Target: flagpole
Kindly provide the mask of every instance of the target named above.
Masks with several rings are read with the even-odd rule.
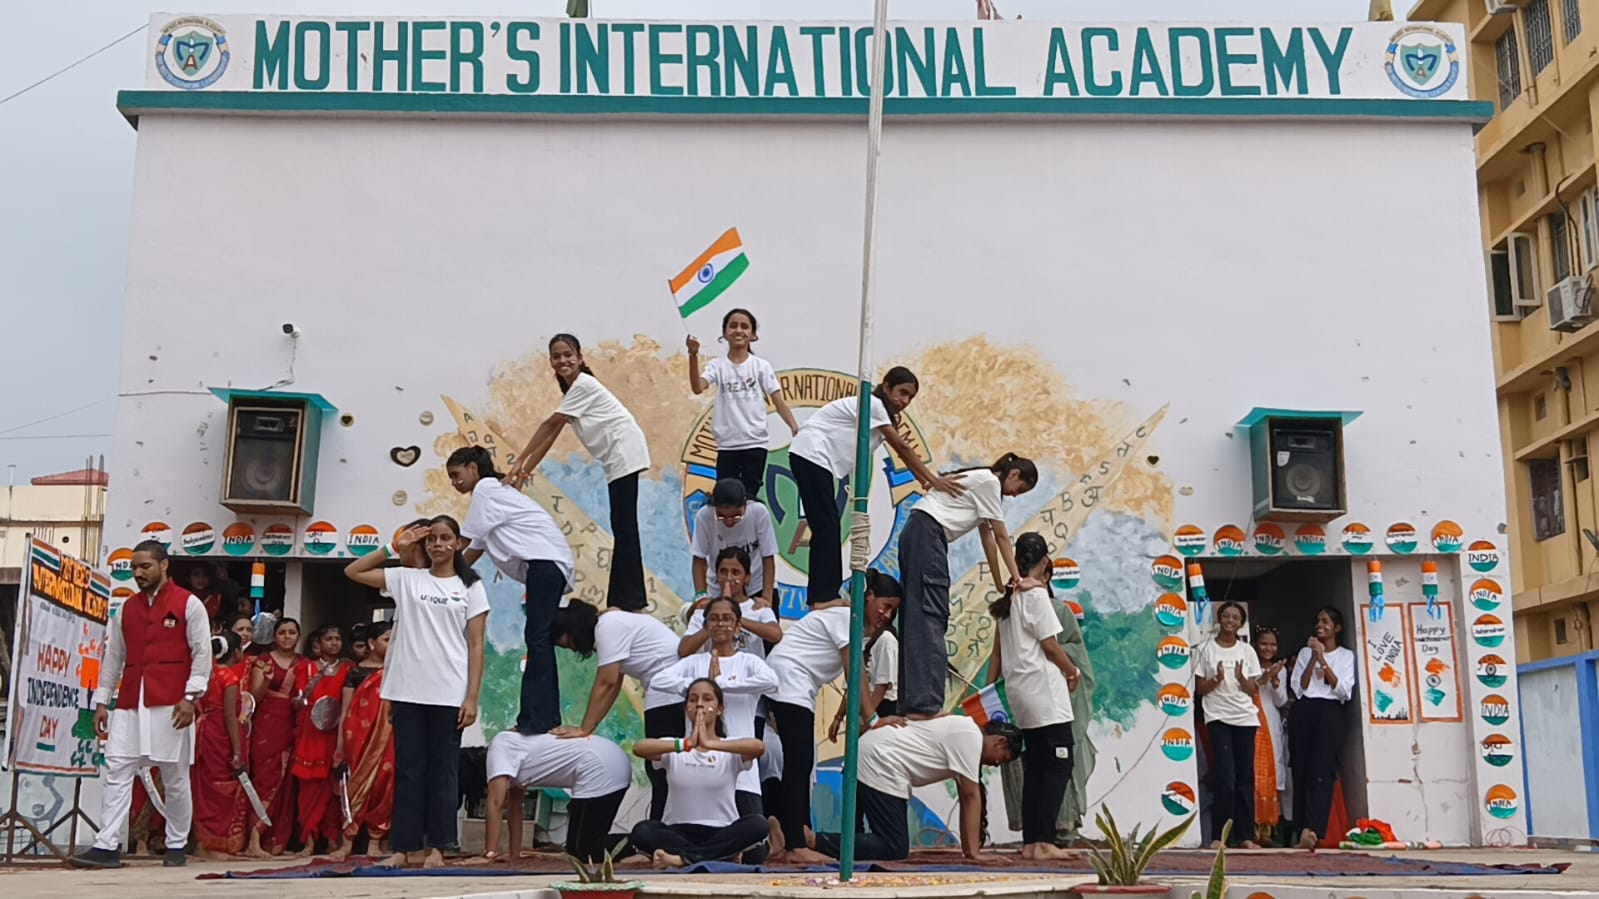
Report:
[[[852,481],[853,511],[851,526],[852,560],[859,560],[854,548],[854,520],[867,514],[873,462],[869,456],[870,438],[870,401],[874,374],[872,358],[872,306],[874,290],[874,259],[877,225],[878,176],[883,115],[887,38],[887,0],[876,0],[873,30],[873,49],[868,122],[866,184],[860,314],[858,431],[855,469]],[[865,572],[852,563],[850,651],[847,678],[845,761],[842,780],[840,880],[848,883],[853,877],[856,843],[857,774],[865,619]]]

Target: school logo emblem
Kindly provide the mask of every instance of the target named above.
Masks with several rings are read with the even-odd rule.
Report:
[[[1508,737],[1501,734],[1490,734],[1482,740],[1482,758],[1488,764],[1495,767],[1505,767],[1513,760],[1513,741]]]
[[[335,546],[337,538],[337,527],[326,521],[316,521],[306,526],[304,533],[304,548],[310,555],[321,556],[330,554]]]
[[[208,523],[202,522],[195,522],[186,526],[180,538],[180,545],[184,552],[191,555],[203,555],[210,552],[214,548],[216,537],[215,529]]]
[[[132,570],[131,566],[132,550],[128,548],[120,548],[111,552],[108,558],[111,576],[114,580],[125,582],[132,579]]]
[[[1447,554],[1458,553],[1463,545],[1463,530],[1458,524],[1450,520],[1445,520],[1437,523],[1431,531],[1431,540],[1434,548],[1438,553]]]
[[[778,542],[777,600],[782,618],[791,620],[803,616],[808,608],[805,597],[811,547],[787,447],[770,450],[760,497],[771,513]],[[892,541],[923,491],[916,478],[885,445],[879,448],[873,460],[874,477],[869,496],[869,511],[872,522],[872,564],[897,575],[897,566],[880,564],[888,554],[897,559],[897,547]],[[713,408],[707,408],[691,429],[680,457],[683,467],[682,499],[685,523],[691,540],[695,514],[708,502],[716,480],[717,447],[712,429]],[[821,369],[792,369],[775,373],[791,409],[801,423],[813,411],[837,399],[858,397],[860,384],[854,375]],[[924,463],[933,466],[931,456],[910,412],[902,414],[899,434]],[[827,549],[841,554],[848,537],[849,477],[838,481],[836,503],[843,524],[839,546]],[[769,434],[788,435],[788,429],[768,406]]]
[[[1494,689],[1502,687],[1507,683],[1509,668],[1505,660],[1498,655],[1489,653],[1479,658],[1476,664],[1476,677],[1484,686]]]
[[[294,541],[294,532],[292,527],[286,524],[280,523],[269,525],[263,530],[260,542],[262,550],[269,556],[285,556],[292,550]]]
[[[1472,635],[1477,644],[1486,648],[1496,648],[1504,642],[1506,635],[1506,628],[1503,622],[1497,616],[1489,614],[1480,615],[1472,624]]]
[[[226,553],[233,556],[244,556],[249,554],[254,547],[255,539],[255,532],[251,526],[242,522],[236,522],[226,528],[223,532],[223,548]]]
[[[1497,568],[1500,562],[1500,555],[1496,546],[1491,542],[1482,540],[1472,542],[1467,549],[1466,558],[1469,567],[1480,573],[1488,573]]]
[[[1253,537],[1255,550],[1259,553],[1268,556],[1274,556],[1282,553],[1286,547],[1286,535],[1280,526],[1269,522],[1263,522],[1256,526]]]
[[[1486,791],[1484,802],[1486,810],[1491,816],[1501,819],[1508,819],[1514,817],[1518,811],[1518,797],[1515,791],[1506,785],[1501,784],[1492,786]]]
[[[1417,547],[1417,533],[1414,527],[1408,523],[1394,523],[1386,532],[1386,542],[1389,549],[1398,554],[1411,554]]]
[[[1171,717],[1180,717],[1188,713],[1192,704],[1192,698],[1188,689],[1180,684],[1167,684],[1160,689],[1157,696],[1157,704],[1164,713]]]
[[[1503,725],[1507,722],[1510,716],[1510,704],[1506,698],[1498,694],[1490,694],[1482,699],[1480,706],[1480,716],[1485,723],[1495,727]]]
[[[352,528],[346,538],[346,547],[351,554],[358,557],[363,556],[378,548],[381,544],[382,539],[380,534],[374,526],[362,524]]]
[[[1488,612],[1497,610],[1501,605],[1503,598],[1502,589],[1497,582],[1487,579],[1479,579],[1472,584],[1470,588],[1469,597],[1473,605],[1481,611]]]
[[[1180,637],[1170,636],[1161,640],[1157,647],[1157,659],[1161,665],[1169,669],[1177,669],[1187,664],[1191,652],[1188,643]]]
[[[1215,532],[1213,540],[1216,552],[1223,557],[1236,557],[1242,555],[1245,550],[1246,536],[1241,528],[1233,525],[1224,525]]]
[[[1207,540],[1204,531],[1195,525],[1182,525],[1177,528],[1174,535],[1173,544],[1179,553],[1185,557],[1193,557],[1203,552],[1206,546]]]
[[[1179,817],[1185,817],[1193,813],[1197,808],[1197,802],[1193,789],[1187,784],[1180,782],[1173,782],[1168,784],[1162,794],[1162,806],[1168,814]]]
[[[1296,528],[1294,538],[1295,547],[1301,554],[1309,556],[1317,556],[1323,554],[1326,549],[1326,535],[1324,529],[1318,525],[1306,524]]]
[[[161,31],[157,41],[155,56],[156,67],[163,80],[175,87],[186,90],[200,90],[215,84],[227,70],[231,55],[225,30],[213,20],[192,16],[177,19],[167,24]]]
[[[1385,53],[1385,70],[1394,86],[1403,93],[1414,98],[1429,99],[1441,96],[1450,90],[1459,79],[1460,61],[1456,46],[1452,38],[1440,30],[1426,25],[1412,25],[1399,29],[1390,40]]]
[[[1184,567],[1182,561],[1176,557],[1168,555],[1162,555],[1154,560],[1151,567],[1152,576],[1155,583],[1165,590],[1175,590],[1181,588],[1184,583]]]
[[[1192,735],[1186,730],[1181,728],[1170,728],[1164,734],[1162,740],[1162,752],[1168,759],[1178,762],[1183,762],[1192,757],[1194,750],[1194,743]]]
[[[1369,528],[1361,523],[1356,522],[1348,525],[1344,528],[1341,537],[1341,542],[1347,552],[1356,555],[1363,555],[1369,553],[1372,548],[1373,540]]]
[[[1183,597],[1174,593],[1166,593],[1157,598],[1153,606],[1153,612],[1156,622],[1167,629],[1182,626],[1186,618],[1187,610],[1187,604]]]
[[[1058,559],[1053,562],[1051,582],[1054,589],[1064,591],[1075,590],[1080,583],[1081,575],[1080,568],[1074,560],[1068,559]]]

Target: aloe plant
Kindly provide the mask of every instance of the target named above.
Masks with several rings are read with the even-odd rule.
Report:
[[[576,873],[580,884],[609,884],[618,883],[614,871],[614,862],[628,843],[625,838],[611,849],[606,851],[599,865],[592,865],[570,854],[565,855]]]
[[[1220,846],[1217,850],[1205,892],[1201,893],[1197,891],[1193,892],[1191,899],[1224,899],[1226,892],[1226,879],[1225,848],[1230,836],[1233,821],[1229,820],[1224,824],[1220,839]]]
[[[1139,884],[1142,874],[1156,853],[1173,844],[1184,835],[1193,822],[1193,815],[1161,834],[1153,828],[1146,834],[1136,825],[1130,833],[1121,833],[1108,806],[1103,806],[1096,817],[1096,822],[1107,844],[1108,856],[1096,848],[1090,849],[1091,861],[1098,876],[1098,884],[1102,886],[1133,886]]]

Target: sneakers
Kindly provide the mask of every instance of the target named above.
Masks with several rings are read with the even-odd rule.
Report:
[[[70,867],[88,869],[116,869],[122,867],[120,851],[97,848],[92,848],[84,852],[69,858],[66,862]]]
[[[169,849],[165,852],[163,864],[164,867],[182,867],[186,865],[187,853],[185,849]]]

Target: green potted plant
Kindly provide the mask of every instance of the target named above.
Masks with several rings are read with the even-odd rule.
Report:
[[[1225,848],[1233,822],[1229,820],[1224,825],[1216,855],[1207,884],[1205,892],[1194,891],[1190,899],[1224,899],[1226,893]]]
[[[592,865],[569,854],[566,857],[573,867],[578,879],[574,882],[557,882],[550,886],[561,894],[574,894],[582,899],[632,899],[644,885],[641,881],[618,882],[615,875],[614,862],[628,842],[624,839],[611,849],[606,851],[600,864]]]
[[[1156,896],[1170,892],[1169,886],[1142,882],[1142,874],[1157,852],[1173,844],[1184,835],[1193,822],[1193,815],[1163,833],[1153,829],[1144,834],[1138,825],[1129,833],[1123,833],[1118,827],[1110,809],[1106,805],[1096,816],[1096,822],[1106,842],[1106,851],[1102,852],[1097,848],[1090,849],[1091,861],[1098,876],[1097,883],[1076,885],[1072,892],[1085,896],[1107,894]]]

